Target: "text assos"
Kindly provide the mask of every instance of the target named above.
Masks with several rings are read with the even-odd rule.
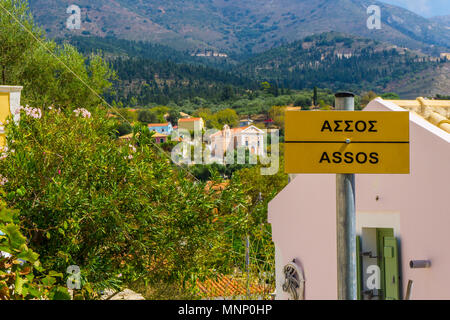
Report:
[[[378,121],[374,120],[370,120],[366,121],[362,120],[357,121],[351,120],[334,120],[333,125],[327,120],[322,124],[321,132],[329,131],[330,132],[379,132],[375,127]]]
[[[373,164],[379,163],[379,154],[376,152],[367,153],[363,152],[356,153],[350,152],[335,152],[328,154],[328,152],[323,152],[319,163],[332,163],[338,164],[342,163],[351,164],[355,162],[362,164],[368,163]],[[376,127],[377,121],[373,120],[364,121],[362,120],[357,121],[351,120],[334,120],[333,125],[327,120],[322,124],[321,132],[327,132],[325,131],[334,132],[378,132]]]

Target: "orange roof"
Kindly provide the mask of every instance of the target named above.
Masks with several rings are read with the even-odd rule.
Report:
[[[230,131],[232,133],[237,133],[242,131],[250,127],[253,127],[251,126],[245,126],[243,127],[231,128]],[[223,130],[216,132],[213,134],[210,135],[212,136],[216,136],[221,134],[225,131]]]
[[[230,129],[230,131],[235,132],[239,132],[244,130],[252,126],[245,126],[243,127],[239,127]]]
[[[219,275],[216,279],[208,279],[202,282],[197,279],[197,286],[200,291],[202,296],[207,297],[222,297],[239,296],[243,296],[247,294],[246,285],[246,279],[237,279],[230,276]],[[274,290],[271,286],[252,283],[249,287],[249,293],[253,295],[258,294],[269,294]]]
[[[286,107],[286,111],[299,111],[303,108],[300,107]]]
[[[184,118],[182,119],[177,120],[180,122],[186,122],[199,121],[203,119],[201,118]]]
[[[133,133],[129,133],[131,134],[124,135],[119,137],[119,139],[132,139],[133,137]]]
[[[148,124],[148,127],[160,127],[169,125],[168,121],[167,123],[156,123]]]
[[[168,135],[162,134],[157,132],[151,136],[154,138],[161,138],[168,137]]]
[[[215,191],[222,191],[226,189],[228,187],[229,183],[230,182],[226,181],[221,183],[216,183],[213,181],[207,181],[206,185],[205,186],[205,191],[209,191],[211,189]]]

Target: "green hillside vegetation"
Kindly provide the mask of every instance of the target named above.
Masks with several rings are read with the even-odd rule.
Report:
[[[78,36],[72,36],[67,38],[59,38],[55,40],[59,43],[66,42],[76,47],[79,51],[85,55],[101,52],[105,53],[107,58],[128,57],[147,59],[155,61],[162,62],[169,60],[175,63],[179,63],[201,65],[212,67],[222,70],[229,70],[237,63],[229,58],[199,57],[193,56],[187,51],[176,50],[168,46],[146,41],[133,41],[112,37]]]
[[[110,95],[109,99],[119,101],[124,105],[133,106],[132,100],[142,107],[151,103],[166,104],[170,102],[179,103],[183,100],[198,97],[215,101],[227,100],[236,94],[240,94],[248,89],[257,88],[257,83],[245,77],[238,76],[230,72],[223,71],[200,65],[186,64],[179,64],[169,61],[160,62],[143,58],[118,58],[110,61],[114,70],[116,70],[118,78],[114,85],[116,97]]]
[[[308,37],[301,41],[270,50],[251,59],[237,68],[244,76],[253,77],[261,81],[267,81],[274,82],[283,87],[299,89],[311,87],[315,85],[335,90],[344,89],[359,92],[372,89],[383,91],[389,84],[428,69],[436,68],[441,62],[430,61],[426,56],[411,51],[391,47],[381,43],[374,41],[336,33],[327,33]]]

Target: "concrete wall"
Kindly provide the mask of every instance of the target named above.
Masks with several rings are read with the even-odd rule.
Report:
[[[413,280],[413,285],[411,299],[450,299],[450,278],[447,274],[450,269],[450,172],[450,135],[416,115],[410,113],[411,171],[410,175],[356,175],[356,186],[357,231],[361,232],[361,227],[392,227],[399,240],[401,259],[401,272],[403,288],[400,296],[404,297],[408,280]],[[306,299],[337,299],[336,275],[335,186],[335,175],[298,175],[269,205],[269,222],[272,223],[273,237],[276,247],[277,299],[284,299],[288,298],[281,288],[283,282],[282,267],[295,258],[299,266],[304,270]],[[403,110],[394,104],[378,99],[371,102],[365,110],[398,111]],[[432,267],[428,269],[409,269],[409,262],[409,260],[432,260]]]

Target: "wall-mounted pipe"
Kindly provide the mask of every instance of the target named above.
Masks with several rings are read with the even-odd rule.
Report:
[[[427,268],[431,267],[431,261],[427,260],[411,260],[409,264],[410,266],[410,268]]]

